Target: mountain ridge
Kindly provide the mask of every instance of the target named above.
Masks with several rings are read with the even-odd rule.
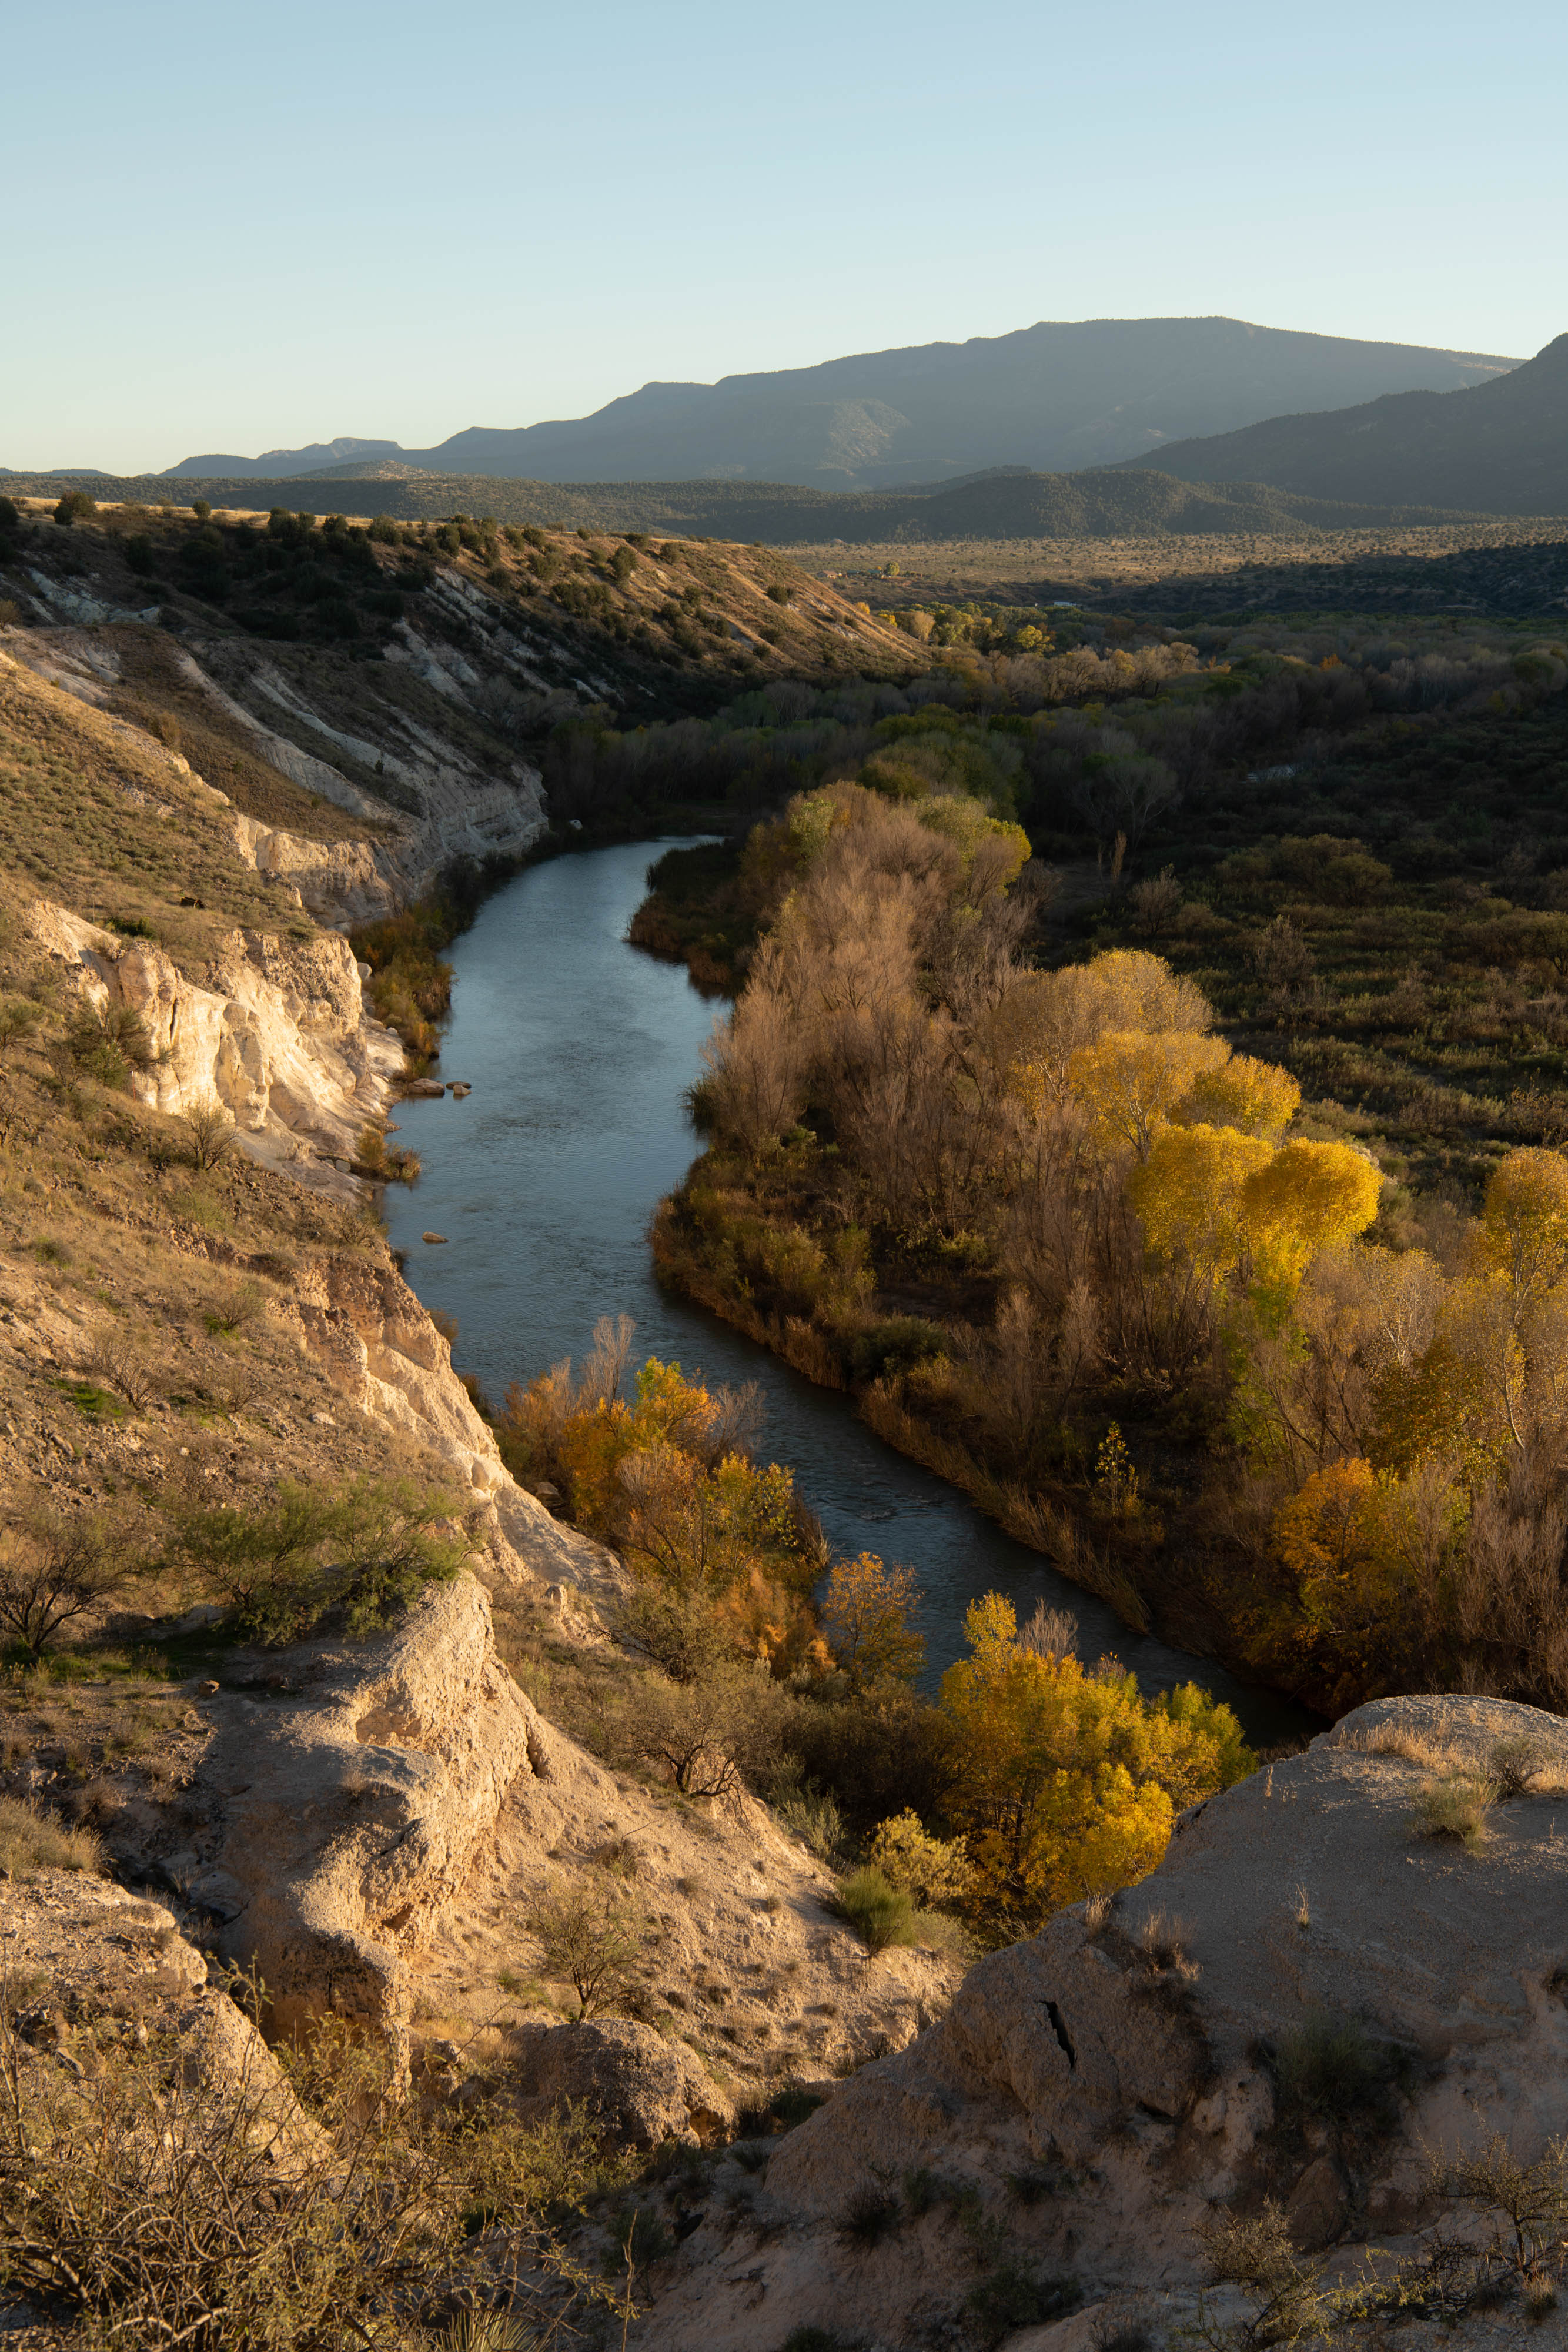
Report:
[[[1229,479],[1253,481],[1292,496],[1425,504],[1438,485],[1452,503],[1500,514],[1568,513],[1568,332],[1501,377],[1448,393],[1409,391],[1325,413],[1284,415],[1223,436],[1196,437],[1161,451],[1161,467],[1176,478],[1208,481],[1219,467]]]
[[[1336,337],[1211,318],[1040,321],[1007,334],[844,355],[811,366],[727,375],[710,384],[655,379],[583,416],[513,428],[468,426],[425,450],[340,439],[246,459],[214,453],[183,458],[166,471],[171,478],[260,476],[274,464],[293,475],[320,455],[334,465],[350,446],[434,472],[559,481],[750,479],[859,490],[943,480],[1004,464],[1062,472],[1149,457],[1167,443],[1242,428],[1287,410],[1314,414],[1394,391],[1456,389],[1495,379],[1519,363],[1506,356]]]

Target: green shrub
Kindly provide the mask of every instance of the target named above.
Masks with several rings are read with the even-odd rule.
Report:
[[[97,512],[96,501],[85,490],[74,489],[62,494],[53,511],[53,518],[57,526],[69,527],[79,521],[93,519]]]
[[[1411,2063],[1409,2053],[1394,2044],[1375,2040],[1357,2019],[1322,2012],[1280,2037],[1272,2053],[1278,2107],[1281,2121],[1297,2125],[1312,2120],[1327,2122],[1342,2128],[1386,2127],[1396,2111],[1396,2094],[1407,2083]]]
[[[995,2347],[1014,2330],[1042,2325],[1067,2316],[1078,2308],[1082,2297],[1077,2280],[1071,2278],[1035,2279],[1010,2263],[998,2267],[967,2294],[964,2306],[983,2345]]]
[[[177,1519],[177,1542],[230,1606],[238,1630],[274,1643],[298,1638],[330,1614],[340,1618],[348,1633],[361,1636],[384,1624],[428,1583],[452,1580],[460,1571],[468,1551],[464,1540],[436,1531],[452,1511],[451,1498],[406,1478],[359,1479],[335,1493],[282,1480],[271,1505],[254,1510],[222,1509],[188,1512]]]
[[[907,1889],[893,1886],[880,1869],[869,1865],[854,1872],[840,1884],[833,1906],[855,1929],[871,1951],[877,1952],[895,1945],[908,1945],[915,1941],[917,1915],[914,1902]]]
[[[845,2206],[840,2231],[847,2242],[863,2249],[873,2248],[896,2227],[903,2216],[900,2202],[884,2189],[869,2187],[857,2191]]]
[[[855,1339],[852,1357],[852,1375],[862,1383],[905,1371],[946,1353],[950,1343],[943,1328],[918,1317],[899,1317],[879,1322]]]

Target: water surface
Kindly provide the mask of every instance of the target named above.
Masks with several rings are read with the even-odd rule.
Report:
[[[655,1283],[646,1235],[658,1199],[678,1183],[699,1146],[681,1107],[714,1015],[679,967],[656,961],[625,943],[625,929],[663,842],[571,854],[528,869],[486,902],[454,950],[453,1014],[442,1047],[442,1075],[473,1084],[469,1097],[403,1104],[399,1140],[420,1152],[424,1174],[412,1192],[390,1187],[385,1209],[411,1282],[424,1304],[457,1318],[456,1363],[499,1400],[508,1382],[587,1351],[599,1316],[629,1312],[637,1323],[636,1362],[652,1353],[716,1382],[758,1381],[766,1399],[761,1448],[789,1465],[835,1548],[912,1562],[923,1586],[930,1679],[962,1652],[964,1610],[987,1590],[1009,1592],[1023,1619],[1040,1598],[1078,1616],[1085,1656],[1113,1649],[1152,1691],[1196,1677],[1232,1703],[1254,1740],[1275,1741],[1310,1721],[1282,1698],[1239,1685],[1215,1665],[1126,1630],[1110,1610],[995,1526],[962,1495],[887,1446],[859,1420],[848,1397],[814,1387],[760,1346]],[[423,1244],[426,1228],[447,1236],[443,1246]]]

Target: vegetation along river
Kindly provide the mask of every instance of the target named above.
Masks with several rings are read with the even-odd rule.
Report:
[[[1010,1594],[1022,1620],[1041,1598],[1077,1615],[1086,1658],[1113,1650],[1151,1691],[1195,1678],[1231,1703],[1254,1742],[1273,1743],[1312,1725],[1312,1718],[1276,1694],[1246,1688],[1215,1665],[1126,1630],[1104,1603],[1064,1580],[1043,1557],[1009,1538],[960,1493],[886,1445],[860,1421],[849,1396],[813,1386],[768,1351],[655,1283],[645,1232],[657,1201],[681,1180],[698,1146],[682,1106],[715,1013],[679,966],[658,962],[624,941],[656,844],[640,843],[565,856],[529,868],[489,899],[450,954],[455,976],[441,1072],[474,1087],[466,1099],[411,1100],[399,1108],[400,1142],[420,1152],[423,1173],[414,1189],[388,1188],[385,1214],[423,1303],[457,1318],[456,1364],[498,1401],[513,1378],[529,1379],[565,1355],[581,1360],[600,1315],[631,1313],[637,1325],[634,1362],[653,1354],[720,1383],[758,1382],[766,1403],[759,1450],[789,1465],[836,1549],[871,1549],[917,1569],[931,1680],[962,1651],[965,1609],[988,1589]],[[423,1243],[425,1229],[446,1236],[441,1246]]]

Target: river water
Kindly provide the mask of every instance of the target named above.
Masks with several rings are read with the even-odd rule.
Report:
[[[455,1362],[498,1401],[514,1377],[528,1380],[565,1355],[581,1359],[600,1315],[631,1313],[637,1325],[634,1363],[653,1354],[716,1382],[758,1382],[766,1400],[760,1450],[789,1465],[836,1549],[873,1552],[915,1566],[923,1589],[929,1681],[963,1651],[962,1618],[970,1601],[993,1589],[1012,1596],[1021,1622],[1040,1598],[1078,1616],[1085,1657],[1113,1650],[1150,1691],[1195,1678],[1231,1703],[1255,1742],[1274,1742],[1312,1725],[1309,1717],[1275,1695],[1241,1686],[1217,1666],[1124,1629],[1110,1610],[1004,1533],[957,1491],[886,1445],[858,1419],[848,1396],[815,1387],[742,1334],[656,1285],[645,1233],[657,1201],[681,1180],[699,1146],[681,1107],[715,1013],[679,967],[654,961],[624,941],[651,861],[668,843],[639,843],[564,856],[529,868],[488,900],[450,954],[455,975],[440,1070],[475,1089],[465,1100],[407,1101],[398,1111],[399,1142],[420,1152],[423,1172],[414,1189],[388,1188],[385,1214],[423,1303],[457,1318]],[[425,1229],[446,1236],[444,1245],[423,1244]]]

